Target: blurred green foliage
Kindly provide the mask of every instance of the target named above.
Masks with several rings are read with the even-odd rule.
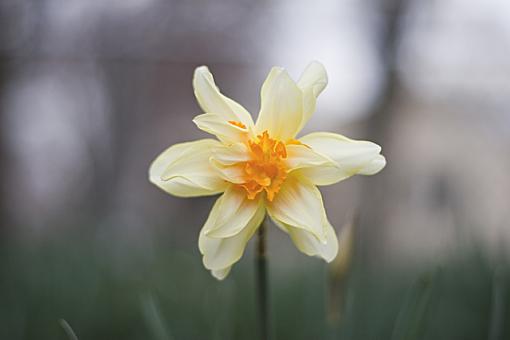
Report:
[[[217,282],[202,266],[200,257],[196,253],[168,246],[166,235],[162,233],[149,245],[111,247],[112,241],[99,242],[83,235],[63,235],[52,240],[36,241],[12,241],[1,248],[0,309],[0,339],[72,339],[60,320],[65,320],[79,339],[257,339],[253,259],[250,250],[225,281]],[[476,248],[434,266],[406,270],[371,268],[357,261],[342,281],[328,285],[327,268],[323,262],[303,256],[298,259],[301,270],[284,272],[274,269],[270,258],[270,290],[274,339],[446,339],[510,339],[510,288],[505,264],[493,265]],[[337,319],[328,317],[330,307],[336,304],[341,311]],[[329,291],[337,283],[340,293],[332,298]]]

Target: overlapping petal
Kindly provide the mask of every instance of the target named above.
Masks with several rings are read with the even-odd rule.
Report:
[[[245,182],[245,168],[244,164],[225,165],[217,161],[213,158],[211,158],[210,163],[213,167],[219,177],[225,181],[235,184],[241,184]]]
[[[291,176],[290,180],[276,197],[272,204],[268,205],[268,212],[274,222],[283,230],[288,233],[294,243],[299,250],[308,255],[321,257],[328,262],[332,261],[336,257],[338,250],[338,242],[335,231],[327,219],[320,192],[314,185],[310,183]]]
[[[250,160],[250,154],[247,145],[242,143],[236,143],[228,145],[222,145],[215,147],[212,151],[212,158],[216,161],[224,165],[232,165],[240,162],[244,162]]]
[[[334,167],[337,165],[332,160],[316,152],[311,148],[305,145],[301,144],[291,144],[286,146],[287,157],[286,164],[289,172],[299,169],[303,168],[316,167],[323,167],[330,166]]]
[[[175,196],[186,197],[210,195],[216,194],[224,191],[227,186],[226,182],[216,173],[209,161],[212,153],[212,149],[219,146],[220,142],[210,139],[197,140],[199,141],[176,144],[167,149],[156,158],[151,165],[149,171],[149,178],[151,182],[163,190]]]
[[[371,175],[377,173],[385,166],[386,162],[385,158],[380,154],[381,148],[379,145],[368,141],[353,140],[338,134],[322,132],[311,133],[299,139],[301,142],[311,147],[317,153],[332,160],[334,165],[328,164],[324,166],[309,167],[300,169],[298,171],[300,175],[309,179],[316,185],[329,185],[345,179],[356,174],[367,175]]]
[[[240,124],[236,121],[226,121],[224,115],[213,113],[206,113],[196,116],[193,121],[199,129],[216,136],[223,142],[226,143],[245,142],[252,136],[252,132],[244,125]]]
[[[199,104],[205,113],[209,113],[214,114],[209,116],[199,118],[196,123],[198,127],[210,133],[217,134],[222,138],[227,137],[222,135],[222,129],[216,130],[223,124],[228,124],[229,121],[242,123],[248,131],[253,129],[253,121],[248,111],[239,104],[221,93],[215,83],[212,75],[206,66],[200,66],[195,71],[193,81],[193,86],[195,95]]]
[[[326,242],[327,238],[327,220],[321,194],[317,188],[311,183],[295,176],[290,175],[286,180],[272,202],[267,203],[268,213],[275,222],[283,225],[301,229],[311,234],[321,242]]]
[[[249,222],[255,215],[262,205],[263,198],[260,196],[252,200],[247,200],[245,191],[241,188],[233,186],[229,186],[221,198],[220,206],[218,208],[222,213],[215,218],[210,220],[205,231],[206,236],[214,238],[226,238],[234,236],[240,232]]]
[[[248,219],[244,218],[243,221],[239,220],[236,215],[231,213],[230,208],[225,202],[225,193],[215,203],[205,224],[200,233],[199,240],[199,247],[200,251],[203,255],[203,262],[205,267],[212,271],[213,275],[220,279],[224,278],[228,273],[231,266],[241,258],[247,243],[260,225],[265,215],[265,209],[262,203],[258,202],[256,210],[252,217]],[[241,224],[235,228],[239,229],[233,236],[221,238],[209,236],[210,231],[217,226],[220,220],[224,223],[229,223],[235,219]]]
[[[301,130],[311,117],[316,107],[316,100],[319,95],[327,85],[328,79],[326,71],[324,67],[321,63],[314,61],[307,66],[297,83],[298,87],[302,90],[303,94],[303,118],[302,118],[299,130]]]
[[[296,228],[286,224],[278,222],[280,228],[287,232],[295,245],[300,251],[309,256],[317,256],[323,258],[325,261],[330,262],[334,260],[338,253],[339,245],[335,230],[326,219],[325,232],[325,241],[321,242],[311,233],[300,228]]]
[[[338,242],[335,230],[333,228],[329,222],[325,225],[326,234],[326,238],[325,242],[321,242],[308,232],[298,228],[294,228],[290,227],[288,231],[293,242],[300,251],[310,256],[317,256],[322,257],[325,261],[330,262],[334,260],[338,253]]]
[[[294,138],[299,131],[303,117],[303,94],[301,90],[284,69],[279,67],[273,67],[263,85],[261,91],[261,109],[255,127],[257,134],[267,131],[271,137],[285,141]]]
[[[249,152],[246,144],[240,143],[236,143],[228,145],[222,145],[215,148],[213,150],[210,162],[220,178],[228,182],[238,184],[244,183],[245,179],[244,162],[248,161],[250,158]]]

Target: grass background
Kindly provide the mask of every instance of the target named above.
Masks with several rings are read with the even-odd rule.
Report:
[[[113,247],[108,239],[100,241],[83,235],[67,233],[50,240],[28,241],[14,240],[1,248],[0,309],[0,339],[70,339],[61,323],[64,318],[80,339],[257,339],[253,256],[250,248],[225,282],[217,282],[203,267],[198,252],[169,246],[169,233],[161,232],[154,235],[150,246],[120,244]],[[289,270],[281,270],[281,260],[273,256],[270,243],[269,260],[272,333],[275,339],[509,339],[510,333],[508,266],[504,263],[491,263],[477,247],[470,246],[442,263],[412,268],[385,268],[364,264],[355,256],[349,271],[335,278],[324,262],[300,255]]]

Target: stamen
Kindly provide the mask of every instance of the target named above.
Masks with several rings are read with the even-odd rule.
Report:
[[[268,132],[264,131],[262,134],[257,136],[256,139],[248,141],[248,147],[250,155],[250,160],[242,163],[244,164],[245,183],[239,185],[246,191],[248,199],[254,199],[260,192],[265,191],[268,200],[272,201],[283,183],[287,175],[287,171],[285,161],[287,155],[285,143],[270,138]]]
[[[245,126],[242,122],[236,121],[235,121],[232,120],[227,122],[234,126],[244,129],[246,129],[246,124]]]
[[[294,139],[291,139],[286,142],[287,145],[302,145],[308,148],[309,148],[311,147],[307,145],[298,140]]]

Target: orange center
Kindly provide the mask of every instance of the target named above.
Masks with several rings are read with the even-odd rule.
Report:
[[[251,160],[242,163],[245,177],[245,182],[238,185],[245,189],[247,194],[247,199],[254,199],[260,192],[265,191],[269,201],[273,200],[275,195],[279,190],[287,175],[287,168],[284,160],[287,158],[287,151],[284,143],[270,138],[266,130],[260,135],[258,135],[256,139],[248,141],[248,146]]]

